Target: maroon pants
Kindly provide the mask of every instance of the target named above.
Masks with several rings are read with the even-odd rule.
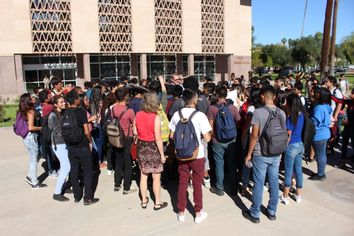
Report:
[[[191,161],[183,162],[179,161],[178,170],[179,176],[179,180],[177,200],[177,207],[179,212],[184,212],[187,204],[187,190],[189,182],[190,177],[192,178],[193,188],[193,197],[195,205],[194,207],[196,212],[200,212],[203,208],[202,191],[202,183],[204,175],[205,163],[205,158],[200,158],[202,159],[198,159]],[[192,175],[191,173],[192,170]]]

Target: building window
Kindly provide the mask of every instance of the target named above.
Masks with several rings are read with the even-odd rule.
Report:
[[[33,53],[56,54],[68,53],[72,52],[72,42],[71,25],[70,0],[53,0],[49,1],[35,0],[30,0],[30,13],[32,36]]]
[[[167,52],[171,53],[182,52],[182,0],[155,0],[155,38],[156,52],[167,53]]]
[[[35,87],[40,87],[44,88],[43,78],[51,79],[53,77],[57,77],[63,80],[64,85],[71,84],[76,85],[77,69],[76,58],[72,56],[65,57],[31,56],[22,56],[23,67],[24,73],[25,87],[27,91],[32,91]]]
[[[194,74],[198,79],[199,81],[203,81],[205,77],[208,77],[210,79],[214,80],[215,72],[215,57],[213,56],[194,56]]]
[[[122,77],[130,77],[131,75],[130,56],[126,55],[90,55],[90,62],[91,78],[94,79],[102,79],[106,78],[111,79],[115,79],[117,80]]]
[[[202,53],[224,53],[224,0],[201,0],[201,15],[202,33],[201,38],[202,36]]]
[[[100,51],[110,53],[114,52],[117,53],[124,53],[132,51],[132,37],[131,4],[131,0],[98,0],[99,29]]]
[[[165,79],[175,73],[176,73],[176,56],[172,55],[168,55],[164,56],[160,55],[148,55],[147,58],[147,76],[151,78],[152,78],[158,75],[162,75],[166,78]]]

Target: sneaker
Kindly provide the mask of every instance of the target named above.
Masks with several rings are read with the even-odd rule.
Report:
[[[310,180],[319,181],[323,181],[327,178],[326,177],[325,175],[321,176],[320,176],[316,174],[314,175],[313,175],[307,179],[309,179]]]
[[[279,198],[282,204],[283,202],[284,205],[288,205],[289,203],[289,197],[284,197],[283,193]]]
[[[204,177],[203,180],[203,184],[205,188],[210,188],[211,186],[210,181],[210,177],[208,176],[209,177]]]
[[[120,190],[121,189],[121,185],[117,187],[114,187],[114,191],[116,192]]]
[[[31,178],[28,176],[26,176],[25,180],[28,184],[33,185]]]
[[[53,194],[53,199],[58,201],[63,202],[69,201],[69,198],[68,198],[61,194]]]
[[[113,171],[111,170],[107,170],[107,175],[110,176],[112,175]]]
[[[267,209],[265,212],[266,217],[271,221],[275,221],[276,219],[276,215],[271,215]]]
[[[301,203],[302,201],[302,200],[301,196],[295,195],[295,200],[297,203]]]
[[[206,212],[202,210],[201,212],[200,210],[200,215],[195,217],[195,220],[194,220],[196,224],[198,224],[205,220],[206,219],[208,215],[207,212]]]
[[[125,190],[124,189],[123,194],[126,195],[133,193],[137,191],[137,189],[133,188],[128,189],[130,190]]]
[[[53,171],[49,173],[49,177],[52,178],[57,178],[58,177],[58,173],[55,171]]]
[[[260,223],[260,219],[252,216],[249,210],[246,210],[242,211],[242,213],[243,217],[247,219],[253,223],[256,224]]]
[[[93,199],[88,199],[84,200],[84,205],[87,205],[85,206],[90,205],[97,203],[99,200],[99,198],[91,198]]]
[[[215,194],[219,196],[223,196],[224,195],[224,191],[219,189],[215,187],[211,187],[210,190],[210,192]]]
[[[181,222],[185,222],[185,214],[183,213],[178,213],[177,216],[178,221]]]
[[[45,184],[39,183],[35,185],[32,185],[32,189],[40,189],[48,186]]]

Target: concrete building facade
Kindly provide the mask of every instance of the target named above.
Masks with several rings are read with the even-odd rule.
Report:
[[[43,78],[54,76],[62,78],[65,83],[81,84],[92,79],[129,77],[146,78],[160,74],[167,76],[176,73],[183,75],[196,75],[199,79],[207,76],[217,80],[227,79],[233,73],[246,76],[251,66],[251,0],[11,0],[0,2],[0,91],[0,95],[12,97],[39,86],[43,86]]]

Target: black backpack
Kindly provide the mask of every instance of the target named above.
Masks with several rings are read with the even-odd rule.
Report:
[[[51,142],[51,135],[52,131],[49,127],[48,121],[49,119],[50,114],[48,115],[44,117],[43,117],[42,121],[41,138],[42,143],[45,143],[50,144]]]
[[[281,110],[278,108],[274,111],[266,106],[261,107],[265,109],[269,112],[269,115],[259,139],[261,150],[262,156],[268,157],[272,157],[280,155],[285,152],[287,148],[288,136],[285,120],[281,114]]]
[[[64,140],[67,145],[76,145],[80,143],[84,138],[83,128],[78,127],[78,122],[76,113],[76,109],[80,109],[78,108],[73,109],[69,108],[70,109],[65,109],[62,116],[61,124],[61,128],[62,136]]]
[[[306,114],[304,114],[304,124],[302,132],[302,140],[304,144],[304,154],[305,156],[309,156],[310,154],[311,145],[314,137],[316,133],[316,129],[314,124],[310,117]]]

